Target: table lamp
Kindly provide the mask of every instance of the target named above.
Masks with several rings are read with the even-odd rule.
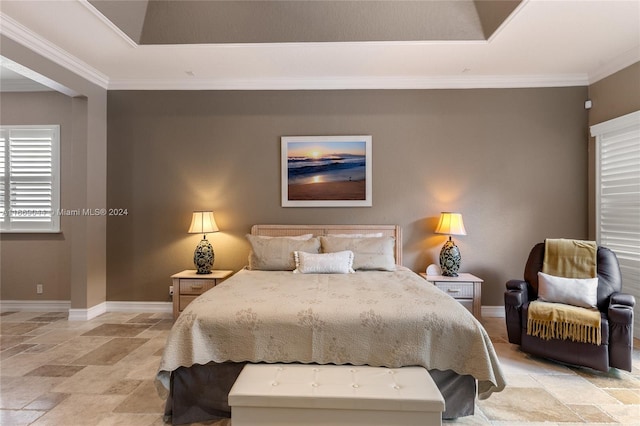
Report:
[[[442,275],[454,277],[458,276],[458,271],[460,266],[461,258],[460,252],[458,248],[451,239],[451,235],[466,235],[461,213],[452,212],[442,212],[435,233],[449,235],[448,241],[446,241],[441,250],[439,259],[442,272]]]
[[[209,211],[194,211],[193,214],[191,223],[188,233],[200,233],[204,236],[197,246],[194,252],[194,263],[197,269],[197,274],[208,274],[212,273],[212,268],[214,261],[214,254],[213,247],[207,239],[205,234],[209,233],[218,232],[219,230],[214,218],[213,212]]]

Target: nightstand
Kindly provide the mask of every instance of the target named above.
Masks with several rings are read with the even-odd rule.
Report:
[[[228,277],[233,274],[233,271],[227,270],[215,270],[208,274],[197,274],[195,270],[186,270],[171,276],[172,280],[174,294],[173,295],[173,316],[175,320],[191,301],[208,290],[214,287]]]
[[[438,275],[426,275],[426,273],[420,273],[421,276],[444,292],[450,295],[468,309],[477,319],[481,319],[481,284],[483,280],[469,273],[459,273],[457,277],[453,277]]]

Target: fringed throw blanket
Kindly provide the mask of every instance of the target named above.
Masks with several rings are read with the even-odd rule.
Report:
[[[529,304],[527,327],[527,334],[547,340],[554,338],[557,339],[569,340],[600,345],[601,343],[601,333],[600,331],[601,319],[600,313],[597,308],[589,309],[563,304],[538,301],[534,301]]]
[[[592,278],[597,276],[597,267],[596,263],[597,255],[597,244],[593,241],[587,241],[567,239],[545,239],[545,251],[542,272],[554,276],[573,278]]]
[[[530,303],[528,311],[527,334],[547,340],[554,338],[601,345],[601,318],[598,309],[589,309],[561,303],[542,302],[538,300]],[[593,241],[586,241],[566,239],[546,239],[545,244],[545,252],[543,266],[543,272],[553,276],[572,278],[592,278],[597,276],[597,244]]]

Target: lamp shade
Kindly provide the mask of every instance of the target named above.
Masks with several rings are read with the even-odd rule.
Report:
[[[465,235],[467,234],[464,226],[462,216],[460,213],[450,212],[442,212],[440,218],[439,222],[436,228],[435,233],[441,234],[454,235]]]
[[[205,234],[209,233],[218,232],[219,230],[214,218],[213,212],[209,211],[194,211],[193,214],[191,223],[188,233],[196,233]]]

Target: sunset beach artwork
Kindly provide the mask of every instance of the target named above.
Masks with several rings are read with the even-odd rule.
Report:
[[[371,206],[371,136],[313,136],[311,137],[282,137],[282,205],[286,207],[304,207]]]

